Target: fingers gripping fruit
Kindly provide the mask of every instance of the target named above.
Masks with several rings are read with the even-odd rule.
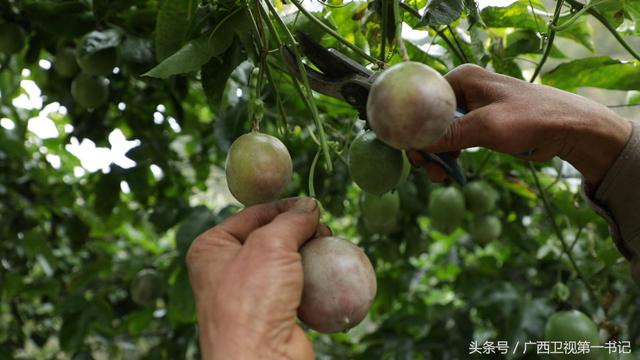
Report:
[[[403,169],[403,153],[390,147],[377,139],[376,134],[371,131],[366,131],[355,138],[351,144],[349,151],[349,167],[352,179],[357,185],[365,191],[377,195],[381,195],[393,189],[398,183],[401,178]]]
[[[360,206],[366,228],[373,233],[385,234],[394,230],[397,224],[397,217],[400,206],[400,198],[398,192],[392,192],[384,194],[380,196],[363,192],[361,199]]]
[[[161,279],[156,270],[152,269],[144,269],[137,273],[130,287],[130,292],[132,299],[136,304],[144,306],[152,303],[160,296],[162,288]]]
[[[109,95],[109,91],[106,78],[99,76],[92,76],[81,72],[73,81],[71,85],[71,94],[75,101],[81,106],[87,108],[96,108],[103,105],[107,102]]]
[[[429,205],[429,209],[434,227],[439,230],[445,232],[451,232],[461,224],[464,218],[465,212],[465,204],[464,197],[461,191],[454,187],[450,186],[434,190],[430,196]]]
[[[238,137],[231,146],[228,153],[226,163],[226,177],[229,189],[235,198],[245,206],[268,202],[275,200],[287,186],[292,176],[292,161],[286,146],[278,139],[272,136],[254,131]]]
[[[25,32],[22,27],[16,24],[12,23],[2,23],[0,26],[0,53],[11,54],[18,53],[25,45],[26,36]]]
[[[363,251],[351,242],[337,237],[323,237],[310,240],[301,249],[304,277],[304,284],[302,300],[298,312],[298,317],[314,330],[326,333],[342,331],[353,327],[362,321],[367,314],[374,300],[377,288],[375,272],[371,263]]]
[[[384,71],[373,83],[367,102],[367,114],[370,125],[380,139],[392,147],[405,150],[410,149],[422,149],[439,139],[445,132],[454,119],[456,104],[455,95],[450,85],[439,73],[428,66],[417,62],[405,62],[395,65]]]

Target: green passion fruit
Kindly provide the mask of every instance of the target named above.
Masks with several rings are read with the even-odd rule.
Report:
[[[118,61],[118,50],[112,36],[107,32],[94,31],[85,35],[80,41],[76,51],[76,60],[83,72],[94,75],[107,75],[111,74]]]
[[[400,207],[400,197],[398,192],[392,192],[381,195],[380,196],[363,192],[360,202],[360,207],[366,229],[372,233],[385,234],[391,232],[397,227],[397,218]]]
[[[277,199],[287,186],[292,176],[292,162],[291,157],[285,145],[278,139],[269,135],[253,131],[237,138],[230,147],[226,161],[226,177],[229,190],[238,201],[246,206],[273,201]]]
[[[78,73],[79,69],[76,59],[75,54],[75,50],[70,47],[62,47],[57,50],[54,65],[54,69],[60,76],[69,78],[74,77]]]
[[[451,232],[460,225],[464,219],[465,211],[465,202],[464,197],[461,191],[454,187],[450,186],[436,189],[431,193],[429,203],[429,210],[433,225],[438,230],[444,232]]]
[[[374,268],[366,255],[360,248],[349,241],[336,237],[320,237],[308,241],[300,250],[302,258],[304,277],[304,283],[302,299],[298,311],[298,317],[311,328],[319,332],[330,333],[342,331],[352,328],[362,321],[368,313],[376,294],[377,286]]]
[[[349,168],[352,179],[361,189],[372,194],[381,195],[393,189],[398,183],[401,178],[403,169],[403,156],[402,152],[392,148],[377,139],[376,134],[371,131],[366,131],[356,137],[350,145],[348,160]]]
[[[0,26],[0,53],[10,54],[14,54],[19,52],[25,45],[26,39],[26,33],[22,27],[14,23],[2,23]]]
[[[502,232],[502,225],[498,217],[491,215],[484,215],[475,218],[471,225],[470,233],[472,238],[479,243],[484,244],[496,239],[498,239]]]
[[[568,311],[561,311],[554,314],[548,319],[545,328],[545,340],[549,341],[570,342],[586,341],[593,346],[601,345],[601,340],[599,336],[597,327],[591,318],[579,311],[574,310]],[[598,349],[591,349],[591,352],[584,354],[553,354],[550,359],[565,360],[581,360],[585,359],[594,360],[603,360],[607,359],[606,354]]]
[[[84,73],[80,73],[73,81],[71,85],[71,93],[76,103],[85,108],[96,108],[103,105],[107,102],[109,95],[109,91],[107,81],[103,76],[94,76]]]
[[[469,183],[464,187],[463,191],[465,198],[466,206],[469,211],[476,214],[484,214],[494,209],[497,201],[497,193],[489,184],[483,181],[474,181]]]
[[[403,150],[424,148],[442,137],[454,119],[454,115],[456,107],[456,97],[449,83],[436,71],[425,64],[414,62],[404,62],[395,65],[382,72],[373,83],[367,102],[367,113],[369,124],[381,140],[392,147]]]
[[[161,295],[162,289],[162,281],[160,276],[155,269],[143,269],[136,274],[130,286],[130,292],[132,300],[137,304],[143,306],[150,305]]]

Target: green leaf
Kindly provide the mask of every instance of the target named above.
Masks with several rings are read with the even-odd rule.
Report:
[[[120,187],[120,180],[121,182],[120,174],[114,170],[113,166],[110,173],[102,175],[95,186],[95,193],[94,206],[97,214],[105,218],[109,217],[112,213],[114,208],[119,201]]]
[[[195,16],[197,5],[197,1],[193,0],[182,0],[178,1],[172,0],[165,0],[162,5],[158,13],[155,32],[155,38],[156,56],[158,61],[162,61],[180,49],[186,42],[191,23]]]
[[[619,90],[635,90],[640,88],[640,67],[638,61],[625,62],[604,56],[581,59],[562,64],[548,73],[542,76],[542,83],[559,88],[572,91],[582,87],[592,87]]]
[[[183,47],[175,53],[164,60],[155,67],[142,76],[147,76],[165,79],[173,75],[188,73],[198,70],[214,56],[224,51],[231,44],[232,40],[228,35],[222,36],[214,36],[215,41],[209,42],[210,35],[205,35],[189,42]]]
[[[637,3],[637,0],[599,0],[601,1],[596,1],[594,7],[601,15],[605,17],[614,28],[618,28],[623,22],[625,18],[625,11],[626,7],[625,3]],[[629,5],[629,9],[630,7],[633,11],[633,5]]]
[[[546,32],[549,19],[538,14],[534,15],[527,0],[521,0],[507,7],[487,7],[482,10],[481,14],[482,18],[488,27],[503,28],[514,28],[527,29],[539,32]],[[594,46],[592,38],[592,30],[587,20],[587,16],[583,16],[578,19],[569,28],[557,33],[558,36],[571,39],[584,46],[591,51],[594,51]],[[560,18],[558,24],[561,25],[573,17],[573,13]]]
[[[629,91],[628,95],[627,93],[627,98],[626,103],[629,105],[640,105],[640,91],[634,90],[633,91]]]
[[[172,276],[171,275],[172,281],[169,291],[168,317],[170,322],[175,324],[192,322],[195,318],[195,302],[192,289],[190,283],[187,269],[184,265],[180,264]]]
[[[176,234],[176,243],[179,253],[184,256],[187,252],[192,242],[200,235],[210,228],[216,225],[218,221],[217,217],[209,209],[204,206],[198,206],[200,207],[193,208],[188,216],[184,220],[180,226]]]
[[[463,2],[460,0],[431,0],[427,6],[425,13],[418,26],[420,26],[449,25],[460,17],[464,6]]]
[[[219,58],[213,58],[206,64],[202,68],[202,86],[209,102],[214,108],[218,108],[222,99],[228,78],[236,67],[246,59],[246,55],[242,50],[242,46],[238,41],[234,41],[231,47],[226,51],[224,55]]]

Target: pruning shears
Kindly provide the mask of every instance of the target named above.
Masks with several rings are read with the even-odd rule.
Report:
[[[290,48],[285,46],[282,50],[282,55],[290,70],[299,78],[306,76],[310,86],[313,90],[325,95],[345,101],[357,110],[361,119],[367,120],[366,103],[372,84],[380,73],[372,71],[335,49],[324,47],[302,32],[298,32],[297,39],[303,56],[319,70],[317,70],[303,64],[304,74],[301,74],[295,52]],[[457,161],[455,153],[443,153],[435,154],[420,150],[412,151],[427,160],[437,164],[445,171],[449,178],[462,185],[466,183],[465,175]],[[465,113],[458,108],[455,115],[456,119]]]

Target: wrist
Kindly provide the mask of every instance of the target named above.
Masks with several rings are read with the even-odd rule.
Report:
[[[574,166],[580,172],[587,183],[598,186],[621,153],[630,138],[632,126],[630,122],[612,112],[608,112],[602,116],[593,118],[588,121],[582,120],[569,125],[568,138],[568,153],[559,155]]]

